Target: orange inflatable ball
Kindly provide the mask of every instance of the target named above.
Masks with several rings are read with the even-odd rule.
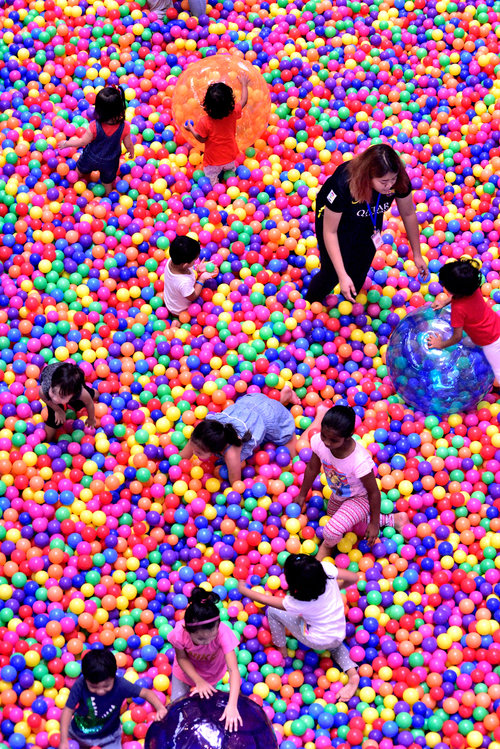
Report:
[[[254,143],[267,127],[271,111],[271,102],[268,86],[258,68],[246,61],[226,54],[218,54],[192,63],[181,75],[176,84],[172,101],[172,110],[175,123],[186,139],[198,149],[204,148],[185,127],[186,121],[192,120],[196,130],[196,124],[205,113],[202,104],[208,86],[213,83],[224,82],[233,89],[236,103],[241,102],[241,84],[238,77],[245,74],[249,77],[248,90],[248,102],[243,111],[242,118],[238,120],[236,135],[238,145],[242,151]]]

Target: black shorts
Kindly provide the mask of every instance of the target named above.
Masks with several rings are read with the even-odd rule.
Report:
[[[80,398],[73,398],[67,403],[67,408],[69,408],[77,413],[82,409],[86,407],[84,403]],[[53,428],[57,428],[59,426],[56,422],[55,414],[55,410],[47,405],[48,414],[46,422],[46,425]],[[85,384],[84,387],[93,400],[95,399],[96,391],[90,387]]]

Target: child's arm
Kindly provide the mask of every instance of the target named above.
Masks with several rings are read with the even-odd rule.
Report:
[[[451,303],[452,299],[451,295],[447,295],[446,297],[439,301],[437,299],[431,304],[431,308],[434,310],[439,310]]]
[[[242,109],[245,107],[248,101],[248,88],[249,78],[247,74],[243,74],[238,77],[242,88],[240,105]]]
[[[314,452],[306,468],[301,488],[296,498],[296,503],[300,505],[301,511],[304,509],[308,493],[314,481],[318,475],[321,469],[321,461],[317,455]]]
[[[276,596],[269,595],[254,591],[246,586],[244,582],[240,581],[238,584],[238,590],[243,596],[247,597],[256,602],[279,609],[284,610],[283,599]]]
[[[95,420],[95,414],[94,403],[90,395],[87,390],[83,387],[80,397],[86,408],[88,413],[87,426],[94,429],[96,423]]]
[[[199,275],[194,287],[193,293],[186,297],[186,300],[190,302],[194,302],[199,296],[203,288],[204,282],[210,278],[213,278],[217,276],[219,271],[217,269],[212,272],[204,271]]]
[[[191,440],[188,441],[188,442],[181,451],[180,454],[181,458],[189,460],[193,457],[194,453],[194,449]]]
[[[123,138],[123,143],[126,149],[131,160],[133,160],[135,156],[135,150],[131,135],[131,133],[129,133]]]
[[[338,569],[338,584],[340,589],[356,584],[363,577],[362,573],[355,573],[348,570],[342,569]]]
[[[69,729],[74,712],[74,709],[68,708],[66,705],[62,710],[61,714],[60,723],[60,738],[59,749],[67,749],[69,740]]]
[[[178,665],[190,680],[194,682],[195,686],[191,688],[191,695],[199,694],[200,697],[205,698],[209,697],[217,691],[214,686],[210,684],[198,674],[194,666],[189,659],[185,650],[175,648],[175,652]]]
[[[57,144],[57,150],[63,150],[69,148],[74,148],[78,149],[86,146],[93,141],[95,137],[89,128],[82,137],[73,137],[68,140],[62,141]]]
[[[230,731],[236,731],[238,728],[238,722],[242,727],[242,719],[239,713],[237,706],[241,683],[241,679],[237,662],[236,653],[234,650],[225,654],[225,658],[229,673],[229,679],[230,689],[228,701],[225,709],[219,720],[225,720],[225,730]]]
[[[159,699],[153,690],[144,688],[142,688],[139,697],[150,703],[154,709],[155,709],[156,713],[153,719],[156,720],[160,720],[166,716],[167,710],[166,708]]]
[[[61,406],[52,402],[49,396],[40,391],[40,395],[45,402],[47,406],[54,410],[56,423],[59,425],[64,423],[66,419],[65,409]]]
[[[207,141],[207,137],[202,136],[195,130],[193,121],[191,120],[187,120],[184,124],[184,126],[195,138],[197,140],[201,143],[205,143]]]
[[[447,339],[443,340],[440,334],[430,334],[427,338],[428,345],[429,349],[443,349],[454,345],[458,343],[462,339],[463,333],[463,328],[453,328],[453,333],[451,337]]]
[[[365,538],[371,546],[378,539],[380,524],[380,516],[381,498],[380,491],[377,484],[373,470],[371,473],[365,476],[360,479],[367,491],[370,510],[370,521],[365,534]]]
[[[232,485],[237,481],[241,481],[241,447],[234,446],[230,446],[224,454],[224,458],[228,471],[228,479],[230,484]]]

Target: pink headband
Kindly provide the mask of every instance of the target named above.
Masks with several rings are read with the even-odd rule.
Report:
[[[187,625],[188,629],[190,627],[198,627],[198,626],[207,624],[215,622],[221,619],[219,615],[218,616],[205,620],[201,621],[193,622]]]

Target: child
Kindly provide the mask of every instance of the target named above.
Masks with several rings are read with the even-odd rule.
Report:
[[[120,714],[123,701],[130,698],[141,698],[150,703],[156,711],[154,719],[160,721],[166,714],[166,708],[152,690],[143,688],[121,677],[116,677],[117,667],[114,655],[108,650],[90,650],[82,658],[82,674],[72,687],[65,706],[62,711],[60,723],[60,738],[59,749],[68,749],[69,737],[77,741],[82,749],[98,746],[102,749],[121,749],[121,733]]]
[[[177,316],[189,307],[199,296],[203,287],[203,281],[218,276],[218,269],[211,273],[206,271],[203,263],[199,264],[198,268],[201,272],[197,279],[193,267],[200,254],[200,243],[189,236],[176,236],[170,245],[170,257],[166,262],[164,274],[164,299],[165,305],[171,314]]]
[[[206,91],[203,106],[207,114],[200,119],[195,129],[192,120],[186,121],[185,126],[198,141],[205,144],[204,161],[204,171],[213,186],[221,179],[235,175],[235,160],[239,153],[239,149],[236,140],[236,132],[237,120],[241,118],[243,109],[246,105],[248,100],[248,85],[249,79],[247,75],[240,75],[239,80],[242,87],[241,104],[235,104],[234,93],[230,86],[221,82],[211,84]]]
[[[237,706],[241,681],[237,662],[236,651],[238,640],[230,628],[220,621],[220,614],[216,604],[220,597],[197,586],[192,592],[183,620],[177,622],[174,628],[167,636],[168,641],[175,647],[175,654],[172,676],[171,702],[184,697],[189,694],[207,698],[216,692],[215,686],[229,670],[230,691],[227,705],[219,720],[225,720],[225,730],[235,731],[242,722]]]
[[[329,486],[333,492],[328,503],[327,513],[331,518],[323,529],[323,541],[316,556],[319,561],[330,555],[333,548],[347,532],[352,531],[357,524],[363,524],[362,528],[356,529],[372,544],[377,540],[380,525],[389,525],[399,530],[408,522],[408,516],[404,513],[380,516],[381,497],[374,473],[374,463],[369,452],[359,443],[352,438],[355,426],[355,412],[351,407],[335,406],[324,414],[321,424],[321,432],[311,438],[310,443],[313,454],[306,468],[302,485],[296,501],[303,509],[310,489],[322,466]]]
[[[54,439],[58,426],[64,423],[66,405],[76,412],[84,408],[88,411],[87,427],[95,428],[95,417],[94,402],[98,397],[97,391],[85,384],[83,371],[76,364],[58,362],[47,365],[42,371],[39,383],[40,395],[47,405],[48,414],[45,427],[46,438],[49,443]]]
[[[286,643],[285,629],[289,630],[292,636],[308,647],[319,652],[330,651],[332,658],[348,677],[347,684],[336,694],[336,700],[347,701],[355,694],[359,681],[359,677],[356,664],[351,660],[347,649],[343,643],[346,633],[346,623],[344,611],[344,603],[338,586],[345,587],[356,583],[359,578],[358,574],[345,570],[340,570],[331,563],[327,562],[320,563],[316,558],[301,554],[289,554],[284,565],[284,573],[289,592],[284,598],[264,594],[251,590],[241,580],[237,587],[242,595],[268,607],[267,616],[273,642],[285,658],[288,654]]]
[[[181,453],[182,458],[190,459],[195,453],[200,460],[208,460],[211,455],[223,455],[227,466],[230,485],[241,480],[242,462],[250,457],[259,446],[266,442],[272,442],[278,445],[286,445],[292,459],[296,454],[295,420],[285,406],[290,403],[297,405],[300,401],[289,386],[285,386],[281,392],[280,402],[259,393],[243,395],[221,413],[210,413],[194,428],[189,441]],[[315,427],[315,422],[307,429]]]
[[[440,309],[451,302],[451,323],[453,330],[452,336],[444,340],[438,334],[430,334],[427,339],[429,348],[442,349],[452,346],[461,340],[464,331],[476,345],[482,347],[485,356],[493,370],[496,380],[500,383],[500,317],[486,303],[481,291],[482,277],[478,262],[472,259],[461,258],[447,263],[440,269],[439,278],[441,285],[450,295],[442,301],[435,301],[432,305],[433,309]]]
[[[100,90],[95,99],[95,121],[91,123],[86,134],[80,138],[74,137],[58,144],[58,149],[63,150],[69,148],[85,148],[76,165],[80,178],[89,181],[91,172],[99,170],[101,180],[105,188],[105,195],[109,195],[118,171],[121,152],[121,143],[123,142],[131,159],[134,160],[134,146],[131,139],[130,125],[125,121],[126,105],[125,96],[121,87],[107,86]]]

